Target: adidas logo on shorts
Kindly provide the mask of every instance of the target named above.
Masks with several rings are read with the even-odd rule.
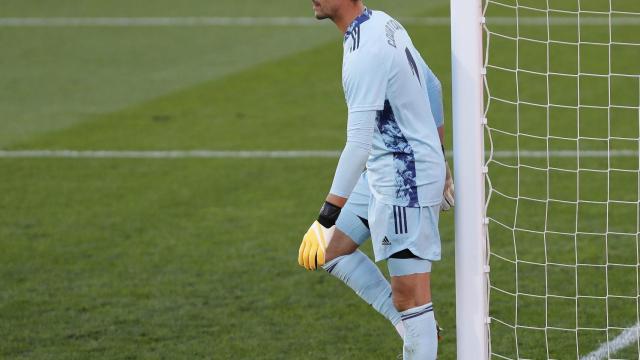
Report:
[[[391,245],[391,243],[387,237],[385,236],[383,240],[382,241],[382,245]]]

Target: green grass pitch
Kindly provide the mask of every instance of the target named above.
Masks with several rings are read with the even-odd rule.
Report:
[[[323,272],[307,273],[296,264],[300,238],[314,218],[330,184],[337,159],[0,159],[0,359],[179,359],[394,359],[403,345],[392,327],[344,285]],[[341,85],[341,36],[331,24],[308,27],[122,27],[0,28],[0,149],[147,150],[338,150],[344,144],[346,111]],[[0,17],[312,16],[309,2],[289,0],[266,4],[253,1],[135,1],[59,1],[52,5],[6,0]],[[535,266],[520,262],[516,279],[514,263],[492,258],[492,283],[503,290],[524,292],[535,295],[547,290],[568,296],[609,293],[638,296],[637,268],[577,268],[579,283],[569,291],[576,274],[560,266],[548,268],[548,275]],[[598,237],[542,239],[534,234],[517,233],[519,260],[555,262],[603,264],[605,251],[610,262],[637,265],[637,239],[610,237],[608,249]],[[438,359],[455,359],[455,307],[453,213],[441,216],[443,260],[434,266],[432,287],[437,319],[445,331]],[[515,358],[517,342],[520,357],[546,358],[546,341],[552,358],[576,358],[576,336],[550,330],[547,335],[523,328],[516,331],[493,322],[493,351]],[[571,302],[546,303],[533,296],[514,297],[492,292],[492,316],[512,323],[517,309],[519,325],[575,327],[576,305]],[[571,202],[579,198],[637,201],[637,174],[617,173],[608,179],[586,171],[577,190],[575,175],[549,172],[554,179],[551,195]],[[447,121],[450,126],[450,44],[447,26],[407,26],[417,47],[443,83]],[[548,196],[539,183],[547,178],[533,168],[547,166],[544,159],[529,159],[519,178],[508,166],[492,166],[492,185],[506,194],[535,198]],[[632,326],[638,321],[637,302],[595,301],[580,305],[579,323],[607,327],[602,310],[609,307],[611,326]],[[585,231],[611,226],[624,232],[637,231],[637,212],[629,208],[594,208],[584,209]],[[448,16],[448,1],[371,1],[367,4],[398,17]],[[514,234],[492,226],[492,251],[507,259],[514,259]],[[582,167],[638,169],[638,158],[593,159]],[[514,202],[495,196],[489,212],[504,223],[513,221]],[[546,219],[534,200],[515,226],[539,229]],[[513,108],[494,106],[489,114],[495,128],[512,131]],[[550,130],[567,137],[576,135],[575,115],[565,111]],[[580,356],[586,354],[608,338],[601,332],[579,333]],[[547,222],[563,231],[576,213],[559,205]],[[638,125],[620,113],[613,131],[637,137]],[[509,67],[513,44],[495,42],[498,57],[491,62]],[[494,136],[496,150],[514,148],[511,137]],[[598,130],[598,113],[582,113],[584,121],[594,122],[580,131]],[[535,135],[548,129],[522,120],[523,132]],[[553,159],[555,166],[572,170],[580,166],[570,159]],[[559,101],[570,101],[572,85],[560,85]],[[621,358],[638,358],[637,346],[616,354]],[[508,90],[509,74],[489,73]],[[637,87],[619,98],[630,103],[638,99]],[[542,149],[533,137],[522,141],[531,150]],[[535,47],[522,50],[535,67]],[[585,65],[596,67],[603,60],[594,54]],[[543,93],[534,91],[522,95],[535,102]],[[535,118],[535,109],[520,111],[523,118]],[[636,67],[633,57],[619,66]],[[598,151],[600,142],[583,144]],[[446,143],[452,144],[449,125]],[[616,149],[629,149],[624,141]]]

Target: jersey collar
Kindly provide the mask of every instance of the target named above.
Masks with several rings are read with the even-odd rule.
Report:
[[[344,36],[344,41],[346,41],[349,37],[354,29],[359,26],[366,21],[369,20],[372,14],[372,11],[367,8],[365,8],[361,14],[348,26]]]

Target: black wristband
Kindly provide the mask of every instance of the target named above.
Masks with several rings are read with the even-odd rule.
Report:
[[[330,203],[325,201],[325,202],[320,211],[318,218],[319,223],[326,228],[329,228],[335,225],[341,210],[341,208],[334,205]]]

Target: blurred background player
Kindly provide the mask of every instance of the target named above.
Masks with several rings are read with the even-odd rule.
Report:
[[[405,359],[435,359],[437,352],[437,329],[431,301],[430,281],[431,263],[440,259],[440,241],[438,227],[438,212],[453,206],[453,183],[444,156],[444,132],[441,87],[439,82],[415,48],[403,26],[384,12],[368,10],[360,0],[312,0],[316,19],[331,19],[344,34],[343,85],[348,108],[347,142],[338,163],[332,186],[318,217],[304,237],[299,252],[299,264],[312,271],[319,266],[344,282],[392,323],[404,340],[403,355]],[[371,235],[376,261],[386,259],[391,277],[390,285],[376,266],[358,247]]]

